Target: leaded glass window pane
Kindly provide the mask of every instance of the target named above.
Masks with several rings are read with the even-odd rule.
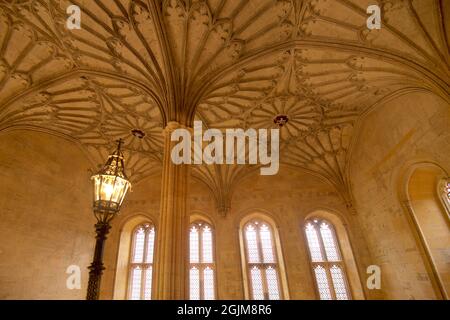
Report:
[[[331,300],[332,298],[330,290],[326,272],[324,268],[322,266],[318,265],[314,270],[317,284],[321,300]]]
[[[263,224],[260,229],[261,247],[262,247],[263,259],[264,263],[271,263],[275,262],[270,229],[267,225]]]
[[[143,261],[144,252],[145,234],[145,229],[142,227],[137,230],[135,237],[134,251],[133,256],[134,256],[133,263],[142,263]]]
[[[249,277],[252,299],[257,300],[265,299],[266,300],[276,300],[281,299],[277,259],[273,234],[270,225],[262,221],[253,221],[246,224],[244,228],[244,236],[246,251],[246,256],[248,267]]]
[[[342,269],[338,266],[337,265],[333,265],[330,270],[337,301],[338,300],[348,300],[347,290]]]
[[[189,276],[190,292],[190,298],[193,300],[210,300],[215,299],[215,274],[213,238],[213,231],[210,225],[202,221],[198,221],[191,224],[190,229],[190,251],[190,272]]]
[[[305,226],[305,231],[313,269],[320,298],[323,300],[330,300],[335,299],[342,300],[346,300],[350,299],[349,289],[348,288],[343,265],[336,236],[332,225],[327,221],[318,219],[314,219],[307,222]]]
[[[189,273],[190,279],[190,299],[193,300],[200,300],[200,274],[199,270],[195,267],[190,268],[190,275]]]
[[[254,266],[251,270],[251,279],[252,285],[253,299],[256,300],[264,300],[264,294],[261,271],[259,268],[255,267]]]
[[[145,270],[145,280],[144,289],[145,287],[144,296],[144,300],[149,300],[151,299],[152,283],[152,272],[153,270],[152,265]]]
[[[150,300],[152,293],[152,278],[154,254],[155,230],[154,226],[146,222],[145,224],[138,226],[135,230],[132,237],[132,249],[130,263],[130,273],[128,298],[134,300]]]
[[[258,263],[260,262],[260,258],[258,250],[257,237],[257,235],[255,227],[251,225],[249,225],[246,229],[247,248],[248,252],[248,259],[249,263]]]
[[[339,261],[340,259],[338,255],[338,253],[335,241],[331,230],[330,229],[329,225],[327,223],[323,222],[320,226],[320,232],[322,237],[325,250],[327,258],[327,261]]]
[[[450,214],[450,180],[448,180],[442,182],[442,197],[444,204],[445,207]]]
[[[272,267],[268,267],[266,270],[266,276],[268,289],[269,297],[270,300],[279,300],[280,298],[279,293],[278,282],[278,278],[276,270]]]
[[[204,292],[204,299],[207,300],[213,300],[215,299],[214,288],[214,270],[207,266],[204,270],[203,274]]]
[[[311,256],[313,262],[319,262],[324,260],[322,255],[321,248],[318,237],[316,229],[310,222],[306,226],[306,231],[307,239]]]
[[[141,294],[141,287],[142,269],[138,266],[133,269],[132,268],[131,282],[132,280],[131,287],[131,300],[140,300]]]
[[[450,182],[448,182],[446,183],[445,192],[447,196],[447,200],[450,201]]]
[[[212,250],[213,252],[212,245],[212,232],[210,227],[208,226],[204,226],[202,231],[202,250],[203,248],[202,257],[202,262],[205,263],[212,263],[213,261],[213,255]]]
[[[197,226],[192,226],[190,232],[190,262],[193,263],[199,263],[199,232]]]
[[[155,229],[152,227],[149,231],[147,239],[147,243],[146,262],[149,263],[153,263],[154,249],[155,233]]]

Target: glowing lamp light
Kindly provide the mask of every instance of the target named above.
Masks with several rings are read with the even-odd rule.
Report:
[[[124,157],[121,151],[122,140],[119,139],[117,149],[109,157],[102,169],[96,175],[92,176],[94,187],[94,198],[93,209],[97,222],[95,226],[96,232],[96,240],[93,261],[89,267],[89,276],[86,300],[98,300],[100,295],[100,285],[102,274],[104,269],[103,262],[104,245],[108,234],[111,227],[110,222],[118,213],[125,197],[132,184],[128,180],[124,170]]]
[[[107,162],[99,172],[91,178],[94,184],[94,213],[99,221],[105,221],[110,219],[119,212],[120,208],[127,193],[131,186],[131,184],[128,180],[124,170],[124,165],[123,154],[121,151],[122,140],[119,140],[117,149],[109,156]]]

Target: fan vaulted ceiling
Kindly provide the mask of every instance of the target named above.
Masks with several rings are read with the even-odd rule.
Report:
[[[102,163],[115,140],[124,137],[129,175],[134,183],[160,170],[163,148],[162,129],[169,120],[190,125],[195,118],[210,127],[268,128],[274,126],[273,119],[280,114],[288,115],[289,121],[281,130],[280,162],[308,170],[325,178],[339,189],[347,202],[351,203],[346,175],[349,151],[357,133],[356,121],[386,98],[417,90],[429,90],[448,100],[449,66],[448,40],[449,28],[443,23],[450,13],[443,0],[378,0],[383,12],[382,30],[368,30],[366,9],[374,0],[60,0],[0,0],[0,130],[22,127],[61,135],[79,142],[94,163]],[[195,166],[194,175],[206,183],[216,198],[218,208],[223,214],[228,209],[233,186],[252,167],[234,166]],[[68,30],[66,9],[73,3],[81,8],[81,30]]]

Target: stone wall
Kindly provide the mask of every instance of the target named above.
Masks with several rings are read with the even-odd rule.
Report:
[[[280,237],[288,284],[288,292],[291,299],[317,299],[302,227],[306,217],[320,209],[331,212],[340,218],[348,234],[354,254],[359,285],[354,297],[398,299],[403,298],[437,298],[429,277],[429,273],[398,192],[398,181],[410,161],[426,159],[441,164],[449,173],[449,107],[439,99],[429,95],[416,94],[406,98],[392,100],[374,113],[367,115],[362,123],[360,139],[353,150],[350,172],[357,214],[351,214],[332,186],[316,176],[299,169],[282,166],[277,176],[260,176],[258,171],[242,179],[234,191],[229,212],[225,217],[218,215],[212,194],[204,184],[192,177],[189,183],[187,205],[189,215],[205,215],[215,226],[218,299],[241,299],[245,297],[239,238],[239,224],[246,215],[257,213],[269,216],[276,223]],[[87,269],[92,257],[94,242],[94,219],[91,208],[92,196],[89,169],[92,165],[74,143],[48,134],[20,130],[0,133],[0,299],[84,299],[88,274]],[[119,217],[115,219],[106,245],[105,260],[106,269],[102,284],[102,299],[118,298],[113,294],[116,284],[116,272],[120,234],[128,220],[139,215],[154,222],[158,233],[161,176],[157,175],[133,185],[133,191],[129,194]],[[382,291],[365,290],[366,267],[375,263],[382,267]],[[68,265],[79,265],[82,272],[82,290],[67,290],[66,285]]]
[[[192,215],[203,216],[212,222],[215,232],[215,242],[218,299],[244,299],[244,291],[239,234],[239,222],[249,214],[256,213],[264,214],[273,219],[278,227],[288,283],[289,295],[291,299],[317,299],[305,241],[302,228],[305,218],[311,213],[319,209],[327,210],[341,217],[351,239],[361,278],[357,280],[365,283],[365,269],[370,260],[363,236],[357,229],[355,217],[348,214],[345,206],[335,190],[321,179],[297,169],[282,167],[277,176],[260,176],[259,171],[243,179],[235,191],[232,199],[230,212],[224,217],[218,214],[211,194],[204,184],[192,178],[189,184],[188,213]],[[105,260],[108,268],[103,283],[103,299],[111,299],[114,286],[118,248],[121,226],[129,219],[139,214],[145,215],[154,222],[157,229],[160,189],[158,182],[161,177],[157,176],[148,179],[139,184],[129,196],[119,218],[114,223],[113,230],[108,242]],[[354,295],[359,298],[364,297],[361,282]]]
[[[87,285],[87,273],[86,269],[90,262],[94,246],[94,219],[91,208],[92,198],[89,169],[90,164],[77,146],[71,142],[47,134],[29,131],[13,131],[0,134],[0,299],[84,299]],[[71,265],[78,265],[82,272],[82,290],[68,290],[66,286],[67,275],[66,270]]]
[[[350,175],[361,228],[365,235],[373,262],[382,267],[382,297],[389,299],[433,299],[438,297],[429,277],[429,270],[423,252],[420,248],[408,212],[402,204],[406,199],[405,192],[406,182],[403,175],[413,163],[430,162],[438,164],[450,173],[450,110],[448,104],[431,94],[415,93],[389,101],[365,117],[360,129],[359,140],[353,152],[350,166],[351,170]],[[447,255],[447,263],[450,263],[450,255]]]

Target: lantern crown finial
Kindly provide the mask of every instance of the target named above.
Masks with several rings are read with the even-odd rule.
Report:
[[[111,154],[108,157],[108,159],[102,169],[101,169],[99,173],[117,176],[122,178],[127,179],[127,177],[125,171],[124,160],[124,156],[121,149],[124,141],[122,138],[118,140],[116,140],[117,146],[116,150]]]

